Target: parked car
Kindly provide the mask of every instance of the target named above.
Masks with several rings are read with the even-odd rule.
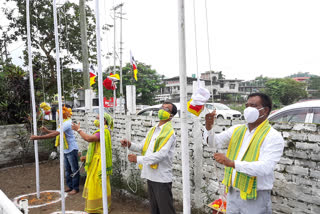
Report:
[[[300,102],[286,106],[277,111],[274,112],[269,115],[268,120],[274,122],[284,122],[305,123],[320,123],[320,100],[309,100],[311,101],[306,101]]]
[[[225,119],[229,120],[242,119],[242,115],[240,111],[234,110],[230,108],[224,104],[220,103],[209,103],[205,104],[205,107],[211,111],[214,110],[216,110],[217,119]]]
[[[72,111],[75,112],[86,112],[86,108],[84,107],[79,107],[77,108],[73,108]],[[98,114],[99,112],[99,106],[93,106],[91,110],[91,112],[93,112]],[[111,114],[112,112],[111,108],[104,108],[104,112]]]

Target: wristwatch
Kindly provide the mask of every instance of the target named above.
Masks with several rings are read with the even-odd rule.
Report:
[[[82,129],[78,129],[77,131],[79,134],[81,130],[82,132]]]

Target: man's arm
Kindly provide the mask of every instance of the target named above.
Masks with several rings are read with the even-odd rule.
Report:
[[[235,163],[235,169],[240,172],[245,173],[251,176],[264,176],[273,173],[275,165],[277,164],[281,157],[283,153],[284,144],[284,140],[280,134],[272,136],[271,135],[268,139],[266,136],[265,142],[266,144],[261,147],[260,156],[259,155],[259,160],[254,162],[238,161],[234,161]]]

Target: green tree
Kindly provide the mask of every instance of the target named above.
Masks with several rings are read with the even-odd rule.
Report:
[[[56,73],[55,44],[52,0],[30,0],[30,17],[31,39],[33,54],[33,68],[34,72],[39,78],[43,78],[45,83],[44,90],[50,99],[57,93]],[[57,7],[58,15],[58,25],[60,48],[61,67],[64,77],[71,76],[71,65],[81,62],[81,42],[79,14],[79,6],[73,3],[67,2]],[[26,10],[26,0],[6,0],[6,2],[16,3],[15,9],[2,8],[6,15],[6,17],[9,21],[8,31],[5,33],[6,39],[9,43],[22,39],[25,43],[24,60],[25,65],[28,64],[27,41]],[[88,39],[89,45],[89,61],[96,64],[95,31],[95,23],[94,14],[88,6],[86,9]],[[71,79],[66,79],[68,80],[61,84],[65,86],[63,93],[68,98],[71,94]],[[74,85],[83,85],[81,78],[74,78]],[[35,84],[39,84],[39,81],[35,81]],[[37,85],[34,87],[43,88]]]
[[[137,104],[150,105],[155,104],[155,98],[156,94],[160,91],[160,89],[165,87],[163,80],[164,76],[157,74],[156,70],[152,69],[150,65],[147,65],[143,63],[137,62],[138,76],[138,82],[133,77],[132,67],[130,63],[127,63],[125,67],[122,68],[123,74],[123,93],[126,98],[126,85],[136,85],[136,100]],[[118,73],[119,75],[119,67],[116,67],[115,72],[113,66],[110,66],[107,70],[103,75],[104,80],[109,74],[111,71],[113,74]],[[104,97],[108,98],[113,97],[113,91],[104,89]],[[118,80],[117,87],[117,97],[120,97],[120,84]],[[98,90],[98,85],[97,83],[92,86],[96,92]],[[97,77],[95,81],[97,82]]]
[[[306,84],[304,83],[298,82],[290,78],[278,78],[274,79],[270,79],[265,83],[265,87],[264,92],[269,95],[272,99],[275,106],[279,107],[280,104],[284,105],[288,105],[293,103],[298,100],[307,97],[306,88]]]
[[[29,84],[29,79],[26,72],[19,67],[17,67],[11,64],[3,65],[2,71],[0,74],[0,92],[1,96],[0,105],[0,124],[12,124],[24,122],[28,113],[30,113],[30,95],[29,90],[26,90],[30,87]]]
[[[310,78],[308,82],[308,88],[310,95],[314,98],[320,98],[320,77],[318,76],[314,76]]]

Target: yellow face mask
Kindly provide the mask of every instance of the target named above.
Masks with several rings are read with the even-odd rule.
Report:
[[[170,113],[162,109],[161,108],[158,112],[158,118],[161,120],[168,120],[170,117]]]

